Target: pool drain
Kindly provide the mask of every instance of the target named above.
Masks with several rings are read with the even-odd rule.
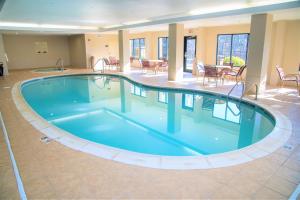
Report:
[[[42,138],[40,139],[42,142],[47,144],[51,142],[52,140],[52,139],[46,136],[42,136],[44,137],[40,137]]]
[[[291,145],[287,144],[283,146],[284,148],[285,149],[289,150],[293,150],[294,147]]]

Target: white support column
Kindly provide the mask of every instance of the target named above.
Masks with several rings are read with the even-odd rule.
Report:
[[[177,81],[182,79],[183,77],[183,61],[184,41],[184,26],[181,24],[170,24],[169,27],[169,47],[168,64],[168,80],[171,81]]]
[[[247,82],[246,87],[247,88],[251,87],[254,84],[258,84],[259,91],[263,91],[266,86],[268,67],[269,58],[270,54],[271,39],[272,29],[273,16],[270,14],[255,14],[257,15],[252,15],[251,20],[250,38],[249,47],[247,67],[246,82]]]
[[[129,32],[126,30],[120,30],[118,31],[119,49],[119,54],[120,66],[120,70],[121,72],[125,72],[130,70],[130,56],[129,39]]]

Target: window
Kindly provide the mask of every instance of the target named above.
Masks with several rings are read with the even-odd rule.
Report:
[[[142,88],[134,85],[131,85],[131,93],[138,96],[146,97],[147,96],[146,93],[145,89]]]
[[[194,95],[192,94],[183,94],[182,99],[182,108],[189,110],[193,110],[194,106]]]
[[[168,37],[159,37],[158,40],[158,59],[168,59]]]
[[[130,56],[136,58],[140,59],[145,58],[145,39],[143,38],[139,38],[137,39],[131,39],[130,42]]]
[[[168,97],[167,92],[158,92],[158,101],[162,103],[168,103]]]
[[[219,34],[217,37],[217,51],[216,64],[229,63],[233,63],[235,67],[236,66],[241,66],[245,64],[246,64],[247,58],[248,44],[249,34],[247,33],[243,33],[241,34]]]
[[[240,123],[240,111],[238,107],[235,103],[229,102],[227,104],[221,100],[216,100],[215,103],[213,111],[213,116],[224,120],[236,123]]]

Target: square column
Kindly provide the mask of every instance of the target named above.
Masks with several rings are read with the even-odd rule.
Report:
[[[120,70],[121,72],[125,72],[130,70],[130,55],[129,38],[129,32],[126,30],[120,30],[118,31],[119,49],[119,54]]]
[[[246,81],[246,89],[248,90],[253,84],[257,84],[259,88],[259,92],[265,90],[266,85],[269,60],[270,52],[271,40],[272,28],[273,16],[269,14],[257,14],[251,16],[251,21],[250,38],[248,56],[247,68]]]
[[[182,79],[183,77],[183,62],[184,42],[184,26],[181,24],[170,24],[169,27],[169,42],[168,53],[169,51],[168,60],[168,80],[171,81],[177,81]]]

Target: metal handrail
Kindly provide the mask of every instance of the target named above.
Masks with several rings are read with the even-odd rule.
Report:
[[[228,93],[227,96],[227,100],[228,100],[230,95],[233,91],[235,88],[236,87],[240,84],[238,83],[243,83],[243,88],[242,92],[243,90],[242,94],[244,91],[244,87],[245,87],[243,82],[241,81],[240,81],[236,82],[236,83],[231,89]]]
[[[62,58],[58,58],[55,65],[58,66],[60,66],[60,70],[63,71],[64,71],[64,67],[63,60]]]
[[[237,112],[236,114],[231,108],[228,103],[228,101],[226,101],[226,109],[227,107],[234,116],[239,116],[241,112],[240,109],[240,105],[238,106],[239,110],[238,114]]]
[[[240,101],[253,87],[254,85],[255,87],[255,100],[259,99],[258,98],[258,84],[254,83],[246,90],[245,89],[246,85],[245,87],[246,83],[243,81],[238,81],[231,89],[228,93],[227,96],[227,102],[228,100],[230,95],[233,91],[239,84],[240,83],[242,83],[243,88],[242,89],[242,94],[239,99]]]
[[[247,90],[243,92],[242,97],[241,95],[240,99],[244,97],[253,87],[254,85],[255,87],[255,100],[259,99],[258,98],[258,88],[259,90],[258,84],[254,83],[247,89]]]
[[[104,62],[102,58],[99,58],[93,66],[93,70],[95,73],[95,68],[97,64],[101,61],[102,61],[102,72],[100,69],[100,72],[104,73]]]

